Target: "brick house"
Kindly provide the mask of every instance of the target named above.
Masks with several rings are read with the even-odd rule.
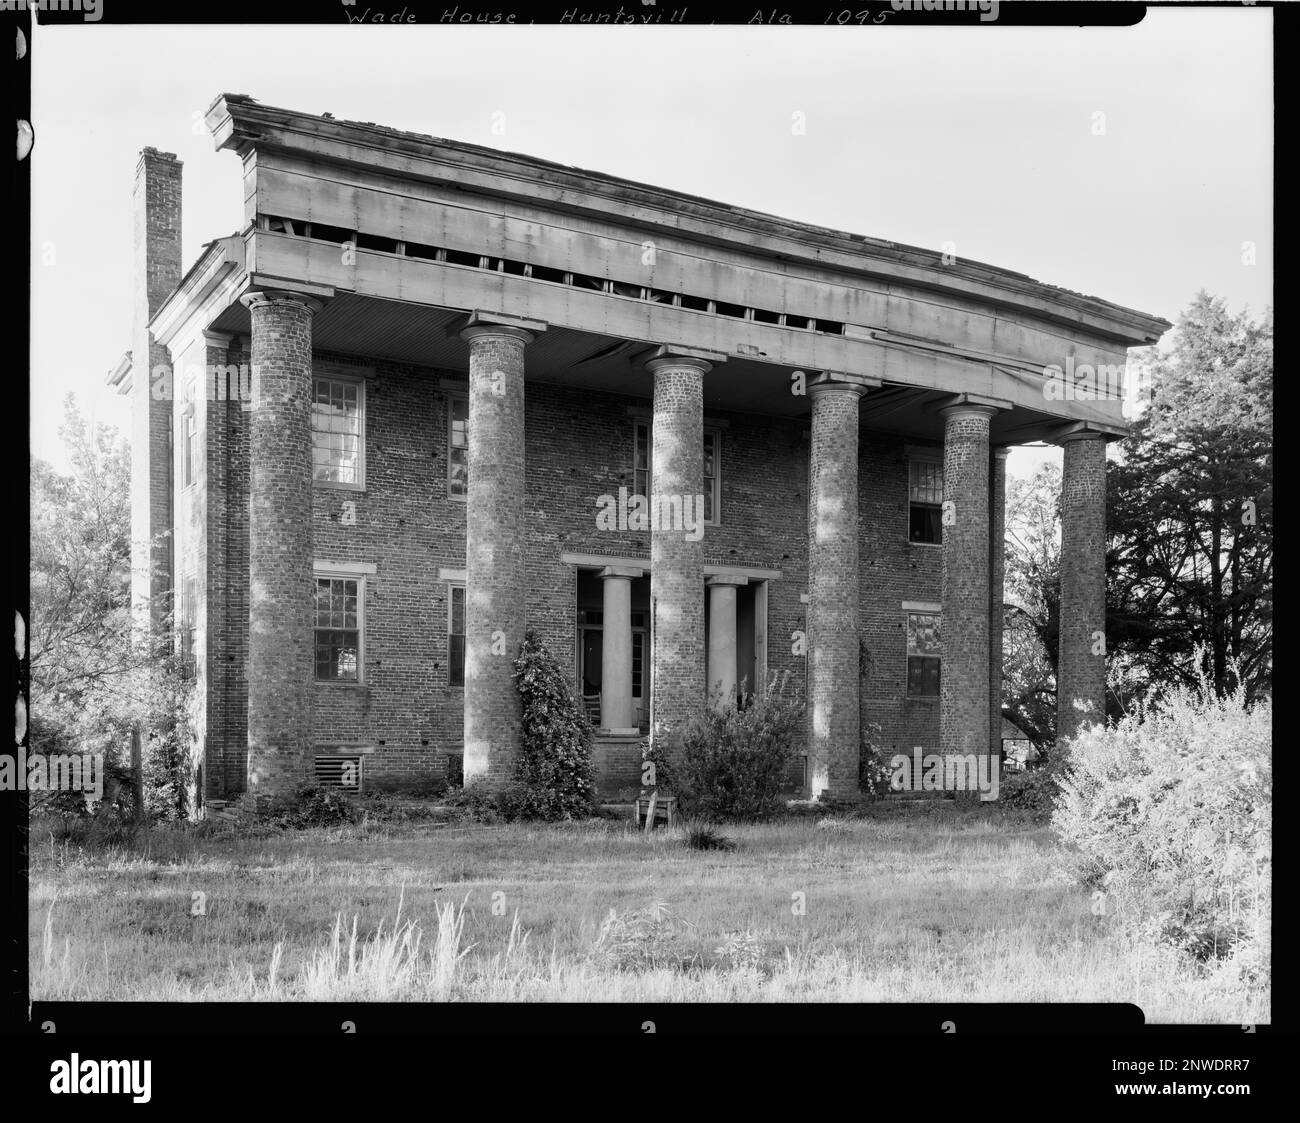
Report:
[[[204,798],[269,797],[361,762],[366,787],[417,786],[461,769],[467,782],[493,784],[510,775],[520,720],[510,667],[526,626],[542,635],[598,721],[597,773],[606,790],[637,784],[641,735],[669,736],[690,713],[785,671],[804,685],[811,706],[804,783],[810,794],[854,795],[861,723],[878,722],[887,748],[998,753],[1005,454],[1014,443],[1054,440],[1065,444],[1060,690],[1064,734],[1102,712],[1105,443],[1126,431],[1117,377],[1129,346],[1153,343],[1166,321],[999,269],[477,146],[263,106],[247,96],[222,95],[206,115],[215,143],[244,161],[245,229],[207,244],[188,273],[181,270],[181,166],[173,155],[145,148],[136,170],[134,344],[108,380],[132,400],[134,595],[140,606],[172,603],[196,681],[197,778]]]

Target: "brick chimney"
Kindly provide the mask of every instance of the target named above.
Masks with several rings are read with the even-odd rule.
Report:
[[[139,614],[150,608],[149,621],[157,628],[170,606],[172,539],[172,383],[168,350],[156,343],[147,325],[181,281],[181,163],[174,154],[147,147],[139,154],[134,189],[134,265],[131,401],[132,496],[132,605]],[[165,366],[168,376],[154,373]]]

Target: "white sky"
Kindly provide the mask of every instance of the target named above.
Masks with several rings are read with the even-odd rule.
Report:
[[[62,464],[57,432],[63,395],[71,390],[93,417],[125,427],[125,401],[106,390],[102,378],[131,345],[132,186],[138,151],[150,144],[184,161],[184,266],[193,265],[202,244],[242,227],[241,164],[233,152],[218,153],[198,122],[217,94],[243,92],[265,103],[513,150],[829,227],[935,249],[952,241],[956,253],[1174,320],[1199,287],[1258,312],[1272,302],[1272,21],[1269,9],[1153,9],[1137,27],[1109,29],[546,27],[38,27],[33,29],[32,452]],[[1019,475],[1053,452],[1013,452],[1010,469]],[[1242,264],[1242,242],[1257,245],[1257,264]],[[791,132],[795,112],[805,114],[806,135]],[[504,136],[491,131],[496,113],[504,113]],[[1105,114],[1105,135],[1093,134],[1097,112]]]

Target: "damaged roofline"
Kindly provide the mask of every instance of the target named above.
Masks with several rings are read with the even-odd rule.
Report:
[[[242,156],[259,146],[297,152],[327,162],[359,164],[395,177],[449,184],[489,196],[520,198],[561,211],[579,212],[674,233],[700,242],[730,246],[778,260],[803,261],[819,267],[946,292],[1095,332],[1128,346],[1150,345],[1172,326],[1167,320],[1097,298],[1049,285],[1013,271],[965,260],[945,265],[939,252],[846,233],[537,158],[447,139],[263,105],[245,94],[222,94],[210,106],[206,119],[217,149],[232,148]],[[629,204],[648,213],[629,216]],[[589,201],[575,201],[575,192]]]

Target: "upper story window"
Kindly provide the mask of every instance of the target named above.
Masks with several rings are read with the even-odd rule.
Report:
[[[364,578],[318,574],[315,579],[316,594],[315,611],[315,681],[360,682],[362,642]]]
[[[453,687],[464,687],[465,642],[465,585],[450,585],[448,600],[448,684]]]
[[[195,643],[198,613],[198,587],[197,576],[191,573],[184,576],[182,581],[180,603],[177,618],[177,627],[181,677],[187,681],[194,677],[196,662],[196,647]]]
[[[453,499],[466,499],[468,483],[468,447],[469,403],[467,397],[451,396],[448,400],[448,496]]]
[[[716,429],[705,429],[703,435],[703,472],[704,522],[709,525],[718,525],[720,521],[721,475],[721,431]],[[650,497],[653,456],[652,424],[648,421],[636,421],[634,427],[633,473],[633,494]]]
[[[360,489],[364,486],[364,382],[358,379],[317,376],[314,380],[312,417],[313,461],[313,479],[318,482]]]
[[[943,465],[939,459],[912,457],[909,461],[909,540],[916,543],[939,544],[942,540]]]
[[[908,612],[906,618],[907,648],[907,682],[906,693],[909,698],[938,698],[940,683],[940,615],[936,613]]]
[[[199,448],[197,424],[194,402],[190,401],[185,405],[181,420],[181,487],[186,489],[198,481],[198,456]]]

